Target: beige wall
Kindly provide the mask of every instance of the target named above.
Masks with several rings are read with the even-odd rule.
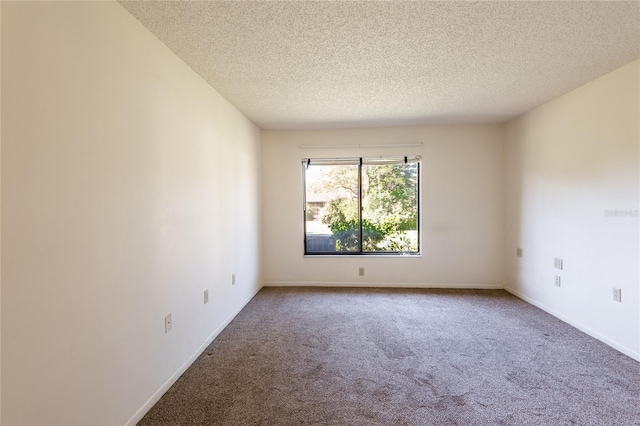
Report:
[[[264,285],[343,285],[477,287],[503,287],[503,152],[502,127],[498,125],[469,125],[465,126],[447,126],[291,131],[262,130],[263,250]],[[345,257],[335,258],[303,257],[302,158],[381,155],[421,155],[423,160],[422,171],[422,258]],[[423,143],[422,147],[396,148],[344,148],[300,149],[301,145],[395,144]],[[365,277],[358,277],[358,266],[365,267]]]
[[[640,360],[639,217],[632,215],[617,217],[607,216],[607,211],[636,211],[639,207],[639,171],[640,119],[639,61],[635,61],[506,124],[506,235],[507,285],[510,290],[635,358]],[[612,301],[612,287],[622,288],[622,303]],[[554,257],[564,258],[564,269],[560,271],[554,268]],[[514,255],[518,245],[524,249],[524,257],[520,260]],[[555,275],[561,276],[561,288],[554,287]]]
[[[119,425],[137,419],[216,333],[259,288],[259,130],[182,62],[117,3],[78,2],[2,3],[2,332],[2,424]],[[172,312],[174,331],[165,335],[163,317]],[[203,290],[209,288],[211,303],[203,305]],[[237,285],[231,286],[231,273],[237,273]]]

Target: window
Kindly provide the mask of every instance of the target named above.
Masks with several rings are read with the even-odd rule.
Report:
[[[420,250],[419,231],[419,201],[420,159],[416,157],[389,157],[377,158],[303,159],[304,193],[305,255],[399,254],[418,254]]]

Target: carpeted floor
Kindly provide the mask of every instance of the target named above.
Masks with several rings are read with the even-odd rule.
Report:
[[[435,290],[264,288],[244,309],[138,424],[143,425],[575,425],[640,425],[640,364],[538,309],[501,290]]]

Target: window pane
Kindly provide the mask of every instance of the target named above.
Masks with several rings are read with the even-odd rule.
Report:
[[[362,191],[363,251],[370,252],[418,252],[418,163],[371,165],[364,165],[362,171]]]
[[[305,190],[306,249],[306,253],[331,252],[346,252],[359,251],[358,192],[358,165],[316,165],[310,164],[305,172]]]

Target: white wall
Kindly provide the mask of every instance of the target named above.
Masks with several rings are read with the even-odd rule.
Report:
[[[447,126],[291,131],[262,130],[263,252],[263,285],[382,285],[386,286],[503,287],[503,141],[502,127],[498,125],[470,125],[466,126]],[[348,156],[376,156],[385,155],[421,155],[423,159],[422,198],[423,255],[419,258],[365,258],[359,257],[333,258],[303,257],[303,197],[301,159]],[[301,145],[405,144],[423,142],[423,147],[397,148],[345,148],[299,149]],[[358,266],[365,266],[365,277],[358,277]]]
[[[2,7],[2,344],[2,424],[116,425],[136,421],[209,339],[237,312],[259,287],[259,130],[164,46],[121,6],[114,2],[3,2]],[[165,336],[163,317],[172,312],[174,330]],[[209,288],[212,302],[203,305],[203,292]],[[231,286],[231,273],[238,273],[237,285]]]
[[[507,283],[508,289],[633,357],[640,360],[639,249],[639,220],[638,216],[606,217],[606,210],[637,211],[639,207],[639,172],[640,118],[639,61],[635,61],[506,124],[506,235]],[[612,287],[622,288],[622,303],[613,302]],[[554,269],[554,257],[564,258],[564,271]],[[519,259],[514,255],[518,245],[524,249],[524,257]],[[561,288],[554,287],[555,274],[561,276]]]

